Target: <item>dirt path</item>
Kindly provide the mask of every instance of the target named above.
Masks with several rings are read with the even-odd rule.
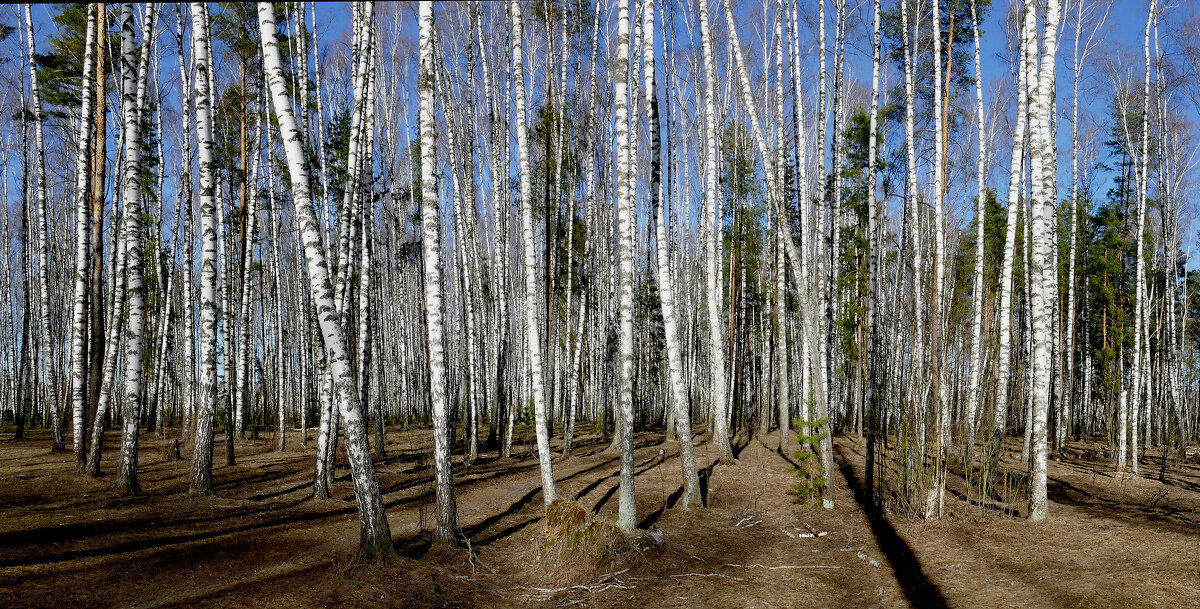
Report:
[[[629,570],[565,587],[559,574],[535,567],[543,504],[535,459],[527,453],[504,461],[487,452],[471,469],[455,469],[460,525],[472,548],[426,557],[433,496],[426,432],[389,432],[388,458],[377,463],[393,534],[404,560],[390,567],[346,568],[359,533],[347,471],[340,467],[330,502],[310,501],[312,449],[269,452],[270,440],[238,442],[239,466],[216,468],[217,498],[187,498],[188,462],[161,462],[156,440],[143,441],[142,497],[120,497],[110,488],[111,478],[92,480],[70,474],[70,455],[48,455],[41,437],[19,443],[0,441],[0,607],[289,607],[378,606],[809,607],[1183,607],[1200,597],[1200,511],[1197,468],[1178,467],[1159,480],[1116,480],[1102,464],[1079,460],[1051,464],[1051,522],[1036,525],[961,501],[949,493],[947,518],[935,522],[873,517],[861,507],[862,451],[845,438],[838,441],[837,508],[829,511],[797,505],[788,492],[794,481],[787,460],[755,441],[740,441],[737,464],[704,470],[710,507],[688,514],[670,508],[681,492],[677,447],[652,434],[638,434],[635,455],[640,526],[661,531],[666,542],[648,550]],[[601,438],[583,437],[575,456],[554,461],[559,496],[574,500],[601,518],[615,517],[619,462]],[[711,464],[702,444],[697,460]]]

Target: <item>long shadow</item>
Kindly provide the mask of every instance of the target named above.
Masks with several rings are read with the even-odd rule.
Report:
[[[620,485],[616,484],[609,488],[606,492],[591,510],[592,514],[598,514],[601,509],[619,489]],[[640,470],[638,469],[639,465],[635,462],[634,473],[635,477],[662,463],[658,462],[658,455],[656,454],[643,461]],[[603,478],[598,483],[610,478],[620,476],[620,471]]]
[[[542,515],[536,515],[528,519],[514,524],[506,528],[491,535],[482,538],[476,541],[474,545],[481,546],[486,546],[497,540],[502,539],[519,531],[541,520]]]
[[[839,467],[860,508],[866,513],[873,534],[887,558],[907,600],[914,607],[934,609],[947,608],[948,604],[939,587],[928,578],[911,548],[899,535],[883,513],[869,498],[862,483],[854,473],[842,447],[834,446],[842,462]]]
[[[1060,479],[1051,476],[1048,480],[1048,498],[1056,503],[1075,506],[1094,516],[1135,525],[1144,525],[1150,522],[1177,528],[1188,533],[1193,533],[1200,529],[1200,522],[1190,518],[1184,510],[1168,505],[1159,505],[1149,506],[1125,503],[1101,496]]]
[[[0,567],[7,567],[42,564],[49,564],[83,558],[120,554],[142,550],[189,543],[256,530],[272,528],[278,526],[325,520],[355,513],[357,508],[352,505],[331,510],[290,515],[234,527],[181,535],[158,536],[125,541],[107,546],[64,551],[40,556],[0,559]],[[537,486],[517,500],[512,506],[468,530],[471,536],[480,533],[506,516],[522,508],[541,492],[541,487]],[[46,530],[12,532],[0,538],[6,541],[6,545],[26,545],[41,534],[39,541],[45,541]],[[385,507],[390,509],[403,505],[415,504],[432,496],[432,491],[416,497],[395,498],[385,502]],[[605,466],[611,459],[560,478],[560,482],[582,475]],[[196,523],[228,518],[229,514],[176,522],[170,524]],[[416,546],[403,549],[401,554],[420,556],[424,551],[418,541]],[[488,540],[499,539],[528,524],[527,522],[492,536]],[[69,530],[59,538],[78,536],[79,530]],[[304,498],[289,507],[308,499]],[[540,515],[532,520],[540,519]]]
[[[116,532],[123,528],[127,530],[148,530],[152,528],[165,528],[179,526],[190,526],[251,516],[262,513],[260,509],[236,509],[214,515],[198,517],[172,518],[153,517],[124,520],[117,522],[105,520],[88,522],[70,523],[0,533],[0,547],[14,548],[36,544],[40,545],[81,540]],[[298,500],[271,507],[275,511],[292,508],[308,500],[306,496]],[[0,566],[5,562],[0,559]]]
[[[473,525],[463,528],[462,532],[466,537],[473,539],[505,518],[516,514],[543,491],[539,484],[523,495],[505,509],[498,512]],[[474,541],[475,545],[484,545],[507,536],[542,518],[540,513],[529,520],[518,523],[490,536]],[[556,485],[560,483],[591,472],[609,465],[615,458],[581,469],[566,476],[556,478]]]
[[[685,490],[685,486],[680,484],[668,497],[664,504],[654,511],[649,514],[638,523],[638,528],[644,530],[649,530],[665,512],[668,509],[672,509],[677,503],[682,496]],[[701,501],[703,506],[707,508],[707,495],[708,481],[718,462],[715,461],[706,467],[698,470],[698,475],[700,486]]]
[[[302,513],[223,529],[187,534],[131,540],[102,547],[73,550],[39,556],[11,559],[0,559],[0,568],[30,565],[47,564],[83,558],[112,555],[165,546],[182,544],[251,531],[328,519],[339,516],[345,516],[357,512],[356,505],[329,511]]]

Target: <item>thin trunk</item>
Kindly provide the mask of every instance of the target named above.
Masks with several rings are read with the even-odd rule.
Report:
[[[394,556],[392,541],[359,402],[342,328],[337,317],[326,261],[321,245],[319,228],[311,195],[305,152],[286,88],[276,34],[274,9],[272,3],[260,2],[258,8],[264,68],[269,82],[273,106],[277,119],[291,179],[293,200],[306,258],[312,298],[317,309],[323,341],[330,361],[330,369],[346,438],[346,450],[350,465],[360,523],[359,559],[387,560]],[[367,10],[374,12],[373,4],[369,4]]]

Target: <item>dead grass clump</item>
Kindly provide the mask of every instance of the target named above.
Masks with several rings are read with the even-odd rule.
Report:
[[[180,449],[180,443],[178,439],[164,441],[161,445],[162,458],[162,462],[172,462],[181,460]]]
[[[545,537],[534,540],[534,561],[537,565],[537,572],[545,574],[555,585],[568,585],[590,581],[600,575],[629,567],[637,554],[624,532],[607,520],[590,517],[586,509],[576,503],[557,499],[547,509],[545,524]]]
[[[561,536],[567,532],[580,528],[586,521],[588,516],[587,512],[582,506],[575,502],[558,499],[552,502],[547,508],[545,526],[548,537]]]

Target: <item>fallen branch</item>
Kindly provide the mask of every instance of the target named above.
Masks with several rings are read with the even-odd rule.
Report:
[[[828,533],[824,531],[817,531],[810,526],[810,532],[801,532],[797,526],[792,528],[797,532],[793,533],[785,529],[781,529],[788,537],[793,539],[802,538],[816,538],[828,536]]]
[[[841,569],[841,566],[823,565],[789,565],[767,566],[762,564],[756,563],[745,565],[731,563],[727,563],[722,566],[730,567],[751,568],[764,568],[770,570],[793,569]]]
[[[736,581],[744,581],[744,578],[718,573],[683,573],[681,574],[672,574],[669,576],[673,578],[690,577],[712,577],[727,578]]]
[[[867,561],[871,566],[876,567],[880,567],[881,565],[878,561],[873,558],[869,557],[866,553],[860,550],[856,555],[861,560]]]
[[[517,586],[512,589],[517,590],[525,590],[536,592],[536,595],[524,595],[527,600],[546,600],[556,594],[576,590],[585,590],[592,593],[601,592],[611,589],[619,589],[628,590],[634,587],[619,580],[609,581],[619,575],[625,573],[628,569],[606,574],[591,584],[579,584],[557,588],[549,588]]]
[[[752,515],[748,515],[740,519],[735,525],[735,527],[740,528],[749,528],[757,525],[763,522],[761,519],[757,519]]]

